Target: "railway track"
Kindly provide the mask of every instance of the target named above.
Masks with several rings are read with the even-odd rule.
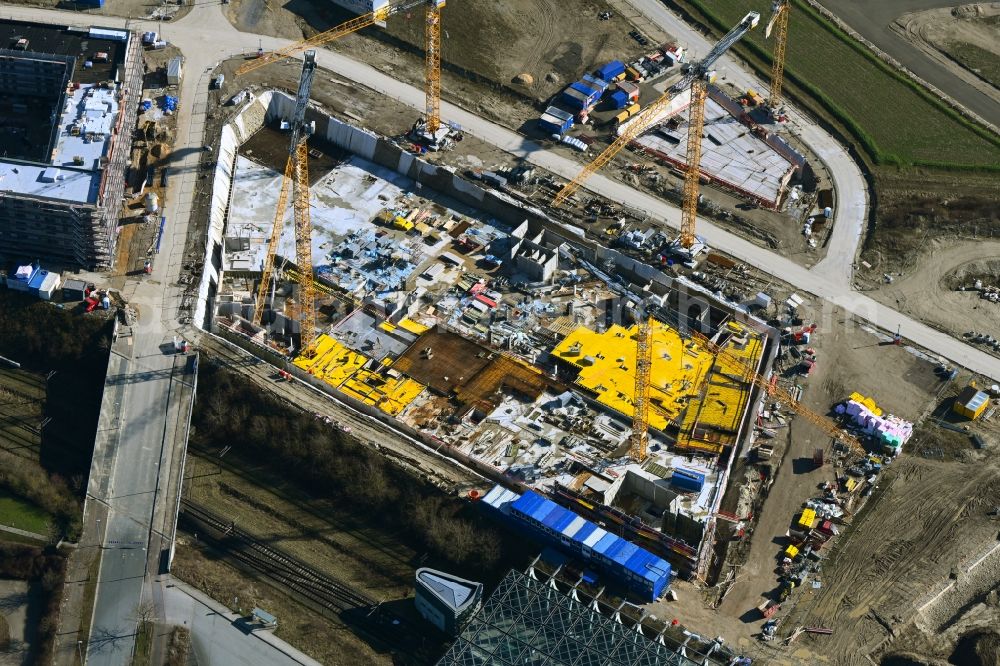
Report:
[[[343,621],[389,646],[415,658],[419,662],[429,646],[423,628],[414,626],[412,622],[391,612],[379,602],[338,580],[320,572],[300,560],[269,545],[237,527],[233,522],[196,503],[182,498],[181,507],[181,519],[193,528],[197,528],[199,540],[205,540],[243,566],[259,573],[271,580],[281,589],[307,603],[333,613]]]

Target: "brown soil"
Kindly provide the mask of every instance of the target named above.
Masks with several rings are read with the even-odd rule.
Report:
[[[633,25],[601,0],[589,0],[584,7],[543,0],[518,0],[512,4],[491,5],[485,13],[477,3],[451,3],[442,10],[442,90],[444,99],[512,128],[519,128],[539,113],[541,103],[569,83],[610,59],[635,57],[650,50],[655,43],[669,39],[662,32],[640,27],[650,40],[650,46],[642,47],[628,35]],[[389,18],[385,29],[369,28],[327,44],[327,48],[352,55],[397,78],[422,88],[424,79],[424,13],[421,7]],[[240,30],[298,40],[335,26],[355,16],[329,3],[319,7],[311,3],[295,2],[282,5],[261,0],[235,0],[226,9],[227,18]],[[523,72],[532,75],[533,85],[514,84],[514,78]],[[610,21],[599,21],[598,13],[611,10],[615,14]]]
[[[189,480],[186,497],[220,514],[232,517],[241,529],[252,533],[274,547],[287,552],[375,598],[394,599],[405,596],[412,588],[412,562],[418,554],[378,526],[377,522],[367,522],[337,509],[326,502],[300,496],[291,488],[283,488],[281,494],[271,491],[263,478],[245,476],[243,472],[217,466],[213,460],[194,454],[188,460]]]
[[[1000,220],[995,203],[1000,197],[1000,180],[987,174],[937,175],[932,179],[924,170],[883,171],[877,183],[880,194],[876,224],[864,243],[855,280],[857,287],[877,299],[930,325],[958,336],[971,330],[987,333],[1000,332],[1000,306],[980,299],[977,293],[954,291],[964,282],[971,286],[978,271],[986,277],[995,267],[988,262],[995,258],[1000,247]],[[989,284],[1000,282],[999,278],[984,281]]]

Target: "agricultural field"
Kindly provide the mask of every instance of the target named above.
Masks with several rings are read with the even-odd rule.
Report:
[[[789,31],[785,77],[817,101],[861,142],[876,162],[892,164],[1000,169],[1000,137],[967,121],[874,56],[799,0],[793,0]],[[771,3],[767,0],[719,0],[709,3],[702,0],[678,0],[677,4],[700,13],[717,30],[728,29],[750,10],[762,12],[762,23],[770,14]],[[764,30],[758,29],[748,36],[746,46],[738,45],[737,50],[748,47],[754,56],[770,62],[771,44],[764,44]]]
[[[959,42],[949,42],[945,47],[945,51],[954,59],[959,62],[965,67],[990,83],[994,86],[1000,88],[1000,56],[975,44]]]

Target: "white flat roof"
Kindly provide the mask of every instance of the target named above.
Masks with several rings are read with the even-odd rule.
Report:
[[[97,203],[101,175],[100,162],[109,148],[111,134],[118,117],[119,109],[116,90],[103,88],[88,84],[72,91],[66,98],[59,121],[59,133],[50,164],[35,164],[0,160],[0,191],[8,191],[82,203]],[[70,129],[74,126],[80,128],[78,133]]]

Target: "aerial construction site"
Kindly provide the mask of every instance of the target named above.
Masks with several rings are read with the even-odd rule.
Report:
[[[936,286],[946,308],[992,308],[997,285],[991,261],[997,136],[989,118],[914,74],[817,2],[796,0],[705,6],[700,0],[599,2],[577,7],[524,0],[492,9],[456,0],[389,0],[297,9],[251,0],[151,9],[111,0],[90,9],[94,26],[30,7],[0,23],[0,145],[0,256],[6,287],[76,316],[107,319],[109,366],[78,541],[103,547],[67,555],[67,571],[91,582],[65,597],[53,660],[130,663],[683,664],[1000,664],[1000,424],[1000,370],[988,312],[948,326],[912,297]],[[820,26],[872,60],[887,86],[903,81],[969,136],[968,162],[950,166],[881,149],[894,139],[857,122],[857,107],[811,69],[797,42]],[[977,239],[940,253],[900,239],[899,218],[921,226],[934,249],[948,238],[929,229],[942,216]],[[900,182],[916,182],[920,168],[939,178],[968,174],[953,202],[942,183],[904,210]],[[154,492],[136,488],[124,529],[112,528],[121,474],[149,472]],[[153,400],[144,384],[167,379],[165,408],[127,415]],[[154,432],[169,443],[155,460],[130,445]],[[0,375],[0,407],[17,414],[19,389]],[[113,621],[136,627],[132,635],[111,639]],[[139,31],[118,17],[147,12]],[[954,15],[970,21],[993,16],[985,9]],[[140,549],[115,560],[106,549]]]

